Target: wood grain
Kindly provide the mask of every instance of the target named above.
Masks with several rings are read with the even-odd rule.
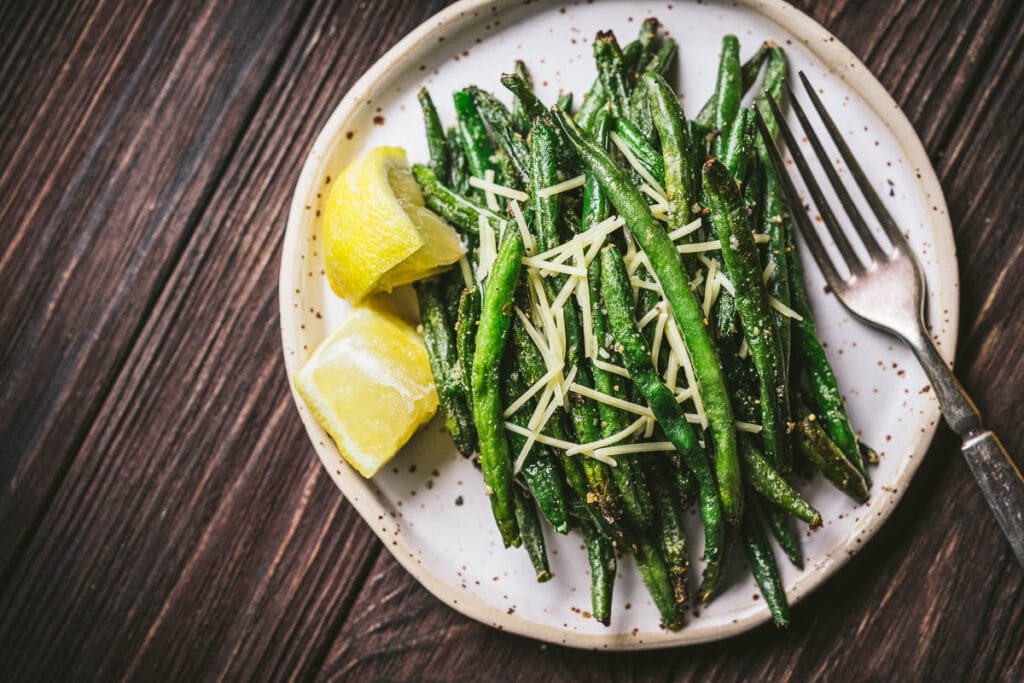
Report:
[[[338,493],[313,455],[290,401],[280,356],[276,284],[286,207],[304,154],[341,95],[382,52],[445,3],[213,0],[209,3],[113,2],[0,4],[0,265],[0,660],[5,680],[91,679],[586,680],[745,679],[1024,679],[1024,576],[998,532],[951,436],[943,429],[890,523],[834,579],[795,608],[790,630],[760,629],[723,643],[664,652],[609,655],[548,646],[473,623],[437,601],[401,569]],[[1021,130],[1024,126],[1024,5],[1012,2],[804,2],[798,3],[861,56],[907,111],[939,172],[954,225],[962,273],[962,328],[957,370],[1012,453],[1024,451],[1024,434],[1016,427],[1023,368],[1017,294],[1024,286]]]
[[[0,441],[4,446],[0,475],[5,484],[0,494],[0,576],[9,576],[11,560],[23,549],[83,443],[155,304],[194,232],[219,171],[237,148],[239,128],[249,124],[252,110],[277,55],[264,46],[285,44],[297,16],[272,2],[254,12],[249,2],[203,7],[100,3],[87,12],[71,12],[68,21],[37,41],[44,46],[71,46],[42,56],[60,68],[33,73],[33,61],[25,60],[26,75],[5,80],[0,100],[18,103],[8,119],[19,135],[4,138],[6,163],[0,175],[0,214],[5,246],[0,262],[5,304],[0,311]],[[33,4],[41,14],[50,3]]]

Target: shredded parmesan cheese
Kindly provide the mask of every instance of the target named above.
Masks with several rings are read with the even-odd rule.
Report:
[[[803,317],[798,313],[775,297],[769,296],[769,302],[770,306],[783,315],[798,321],[802,321]]]
[[[641,317],[637,324],[638,329],[642,330],[647,325],[658,317],[663,310],[660,305],[656,305],[648,311],[645,315]]]
[[[547,197],[555,195],[578,188],[583,186],[585,182],[585,175],[580,175],[545,188],[540,189],[537,193],[537,197]]]
[[[528,429],[519,426],[510,422],[505,422],[504,425],[507,430],[527,438],[534,436],[536,442],[564,450],[575,447],[577,444],[552,437],[539,433],[535,434]]]
[[[514,198],[510,203],[510,207],[523,240],[525,253],[530,256],[535,253],[537,248],[536,242],[530,233],[519,203]]]
[[[703,253],[703,252],[720,250],[722,247],[720,240],[712,240],[703,242],[685,243],[681,244],[676,247],[678,253],[686,254],[689,253]],[[766,243],[770,240],[766,234],[757,233],[753,235],[755,243],[760,244]]]
[[[616,215],[608,218],[585,231],[576,235],[571,239],[548,250],[537,256],[547,261],[553,260],[558,256],[566,252],[571,255],[576,243],[589,244],[595,241],[602,241],[611,233],[625,225],[624,219]],[[513,211],[517,210],[513,206]]]
[[[700,218],[698,218],[693,221],[673,231],[669,232],[668,237],[674,242],[682,238],[695,232],[700,229],[702,222]]]
[[[482,281],[486,279],[489,274],[491,268],[496,259],[497,251],[494,230],[485,216],[480,215],[478,220],[480,244],[476,274],[478,280]]]
[[[670,354],[664,377],[666,386],[674,393],[677,387],[677,378],[679,367],[679,362],[675,353]]]
[[[718,262],[712,259],[707,272],[702,308],[705,317],[710,316],[710,311],[718,294],[718,289],[716,276],[718,272]]]
[[[595,357],[591,361],[594,366],[609,373],[626,378],[630,377],[628,371],[622,367],[599,359]]]
[[[670,319],[666,329],[666,336],[678,359],[687,379],[687,384],[693,391],[693,397],[694,405],[700,418],[700,423],[703,428],[707,427],[707,416],[699,390],[699,386],[696,380],[691,360],[686,349],[680,332],[674,319]]]
[[[652,361],[656,369],[659,366],[660,354],[663,337],[668,320],[668,316],[661,304],[656,307],[660,309],[653,337],[651,355]]]
[[[613,142],[637,173],[664,199],[666,192],[653,176],[644,169],[637,159],[624,143],[618,134],[613,131],[609,135]]]
[[[585,277],[587,272],[586,269],[542,260],[537,257],[526,256],[522,258],[521,262],[525,265],[541,270],[540,274],[543,276],[548,273],[559,273],[581,277]]]
[[[639,417],[630,425],[616,433],[602,439],[576,446],[566,450],[566,455],[569,456],[579,453],[591,453],[601,448],[613,445],[629,437],[645,427],[648,418],[644,417]]]
[[[594,451],[593,457],[603,456],[607,457],[619,455],[658,452],[668,452],[675,451],[676,447],[670,442],[644,442],[632,444],[618,445],[602,448]]]
[[[550,381],[558,376],[562,369],[558,367],[553,367],[539,379],[507,408],[503,413],[503,417],[509,417],[513,415],[535,395],[541,390],[547,386]]]
[[[470,186],[488,193],[523,202],[529,200],[529,195],[524,192],[494,183],[494,171],[489,169],[485,174],[485,178],[481,179],[472,175],[469,179]],[[489,208],[497,211],[497,206]]]
[[[569,388],[570,391],[602,403],[636,414],[644,416],[653,417],[653,414],[650,408],[615,397],[603,393],[577,383],[573,383]]]
[[[731,296],[735,297],[736,294],[734,285],[733,284],[722,271],[719,271],[716,278],[719,285],[727,291]]]
[[[646,289],[655,292],[659,294],[663,294],[662,288],[656,283],[647,281],[637,277],[630,277],[630,281],[633,287],[636,288]]]
[[[474,283],[472,271],[471,267],[464,253],[460,258],[458,263],[463,280],[466,287],[472,287]]]
[[[644,183],[639,189],[656,202],[649,207],[653,213],[659,207],[664,207],[663,210],[667,210],[668,205],[665,191],[660,189],[660,185],[656,188]]]

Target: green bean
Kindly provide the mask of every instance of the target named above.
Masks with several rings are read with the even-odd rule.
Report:
[[[511,186],[517,189],[523,189],[529,186],[529,174],[530,150],[520,134],[516,132],[512,115],[505,106],[491,94],[476,88],[470,88],[469,91],[484,122],[510,163],[512,171],[507,177]]]
[[[626,453],[617,458],[618,465],[611,473],[628,519],[637,529],[644,530],[652,523],[653,505],[639,457]],[[593,335],[598,344],[614,357],[616,351],[607,348],[606,321],[600,294],[600,259],[594,258],[590,264],[587,285],[589,289],[593,327]],[[588,171],[584,188],[583,205],[587,229],[606,218],[610,213],[610,205],[605,192],[592,173]],[[620,398],[626,398],[626,393],[623,389],[624,379],[614,379],[611,374],[596,365],[591,364],[591,372],[596,390]],[[602,402],[598,407],[601,419],[602,437],[608,437],[627,427],[626,417],[623,412]],[[603,147],[607,147],[611,113],[605,109],[599,115],[595,123],[594,139]]]
[[[570,526],[568,517],[569,507],[562,484],[561,474],[554,456],[548,447],[535,443],[525,459],[520,473],[542,514],[559,534],[568,533]],[[524,340],[530,343],[520,320],[512,320],[512,342],[504,360],[502,379],[503,410],[516,401],[537,378],[527,374],[518,361],[521,354],[520,347]],[[514,424],[526,428],[537,401],[533,398],[507,419]],[[518,455],[526,444],[525,437],[510,431],[507,436],[511,453]]]
[[[553,125],[550,113],[537,97],[529,83],[519,76],[514,74],[504,74],[501,78],[502,83],[522,104],[526,114],[533,120],[539,119],[549,125]],[[579,162],[575,152],[560,130],[556,126],[554,130],[557,137],[557,143],[556,152],[558,156],[558,167],[568,175],[575,175],[579,167]]]
[[[591,572],[591,597],[593,617],[605,626],[610,625],[610,615],[614,582],[617,570],[617,565],[614,546],[592,525],[584,522],[581,526],[588,555],[588,560]]]
[[[794,322],[796,333],[796,353],[807,378],[815,405],[824,428],[830,438],[859,472],[867,479],[864,460],[846,410],[842,396],[824,348],[817,334],[813,317],[804,287],[804,281],[798,255],[791,246],[788,256],[791,278],[792,307],[803,319]]]
[[[774,266],[768,281],[768,291],[787,306],[791,306],[792,288],[798,284],[793,283],[790,262],[787,255],[792,249],[792,225],[777,172],[771,162],[765,142],[758,134],[755,143],[762,173],[762,193],[760,211],[761,223],[770,240],[769,248]],[[767,51],[769,56],[764,83],[764,87],[776,101],[781,101],[782,86],[787,70],[787,61],[783,49],[774,45]],[[788,317],[779,315],[776,319],[787,367],[791,366],[792,322]],[[777,133],[778,125],[763,97],[759,96],[755,102],[772,136]]]
[[[437,112],[428,90],[424,87],[419,90],[418,97],[423,114],[431,168],[439,178],[448,178],[448,162],[447,143],[444,130]]]
[[[583,229],[588,229],[608,217],[610,213],[610,204],[606,194],[593,174],[588,171],[585,175],[582,203],[582,218],[580,226]],[[597,116],[594,123],[593,138],[603,148],[608,148],[611,119],[611,113],[607,110],[602,110]]]
[[[479,216],[483,215],[495,227],[502,225],[506,221],[501,216],[473,200],[459,194],[442,184],[432,170],[416,163],[413,167],[413,175],[420,187],[427,206],[465,233],[476,236],[479,232]]]
[[[549,250],[561,242],[558,233],[559,211],[559,198],[555,196],[542,196],[540,190],[557,182],[557,170],[554,153],[555,137],[552,129],[538,119],[531,134],[531,186],[538,246],[542,250]],[[624,512],[613,484],[608,466],[590,458],[583,458],[582,465],[589,489],[588,501],[594,500],[607,523],[617,527],[623,523]],[[580,326],[576,308],[570,304],[564,308],[566,331],[566,358],[577,367],[577,382],[584,386],[593,386],[583,358]],[[579,443],[588,443],[600,438],[598,408],[593,400],[580,397],[571,404],[569,411]],[[548,296],[555,297],[553,286]]]
[[[701,394],[716,448],[716,468],[719,472],[722,504],[729,519],[738,519],[742,503],[739,487],[739,466],[733,413],[720,362],[704,323],[704,313],[689,285],[689,280],[678,257],[675,247],[664,228],[655,221],[645,200],[629,182],[628,177],[603,149],[582,136],[572,120],[556,110],[556,118],[589,170],[596,176],[613,204],[629,226],[633,235],[648,257],[685,340]]]
[[[738,128],[749,123],[749,110],[743,109],[737,117],[729,137],[729,146],[724,161],[732,176],[742,185],[745,177],[746,181],[744,200],[749,213],[751,209],[751,197],[759,197],[760,188],[759,175],[750,173],[751,163],[750,157],[753,150],[751,139],[753,129],[748,127]],[[715,332],[720,344],[729,346],[734,355],[738,350],[737,339],[740,332],[737,322],[737,312],[735,300],[731,294],[723,289],[718,298],[715,317]],[[744,371],[751,368],[750,362],[740,362],[734,359],[734,364]],[[751,214],[751,228],[756,231],[753,216],[757,214]],[[761,419],[753,414],[749,414],[749,419],[755,421]],[[787,361],[788,355],[783,351],[783,361]],[[757,401],[751,393],[750,400]],[[749,386],[757,386],[753,382]]]
[[[623,54],[613,33],[601,31],[596,36],[593,44],[599,79],[611,105],[612,113],[617,117],[626,116],[629,110],[629,89],[625,70],[623,64]]]
[[[722,507],[714,475],[697,441],[697,437],[672,393],[662,382],[651,360],[650,348],[634,324],[630,281],[619,251],[613,246],[607,246],[601,252],[601,290],[610,329],[615,340],[621,346],[622,360],[640,394],[644,397],[669,441],[676,447],[699,482],[701,505],[701,514],[705,529],[705,555],[709,567],[717,567],[722,562]],[[715,586],[708,584],[706,570],[705,585],[701,587],[702,601],[710,597]]]
[[[643,93],[629,92],[637,82],[644,71],[658,69],[658,64],[651,69],[647,68],[655,56],[658,21],[651,17],[642,24],[637,42],[641,45],[641,49],[635,67],[624,66],[627,87],[626,92],[628,99],[628,116],[637,129],[645,140],[653,139],[653,123],[649,104]],[[669,54],[662,57],[670,57]]]
[[[669,71],[678,51],[678,44],[673,38],[665,38],[657,52],[643,69],[648,72],[653,72],[665,77]]]
[[[639,39],[635,39],[622,48],[622,56],[623,67],[627,74],[636,71],[640,68],[644,51],[644,47]],[[595,78],[594,85],[600,85],[600,78]],[[642,23],[640,31],[643,33],[645,28]]]
[[[441,277],[435,277],[416,283],[416,288],[424,339],[432,373],[446,427],[460,453],[467,458],[475,451],[476,436],[465,393],[465,382],[459,365],[455,339],[452,334],[452,327],[448,319],[443,293],[443,283]]]
[[[499,169],[494,160],[494,147],[488,135],[485,125],[469,91],[463,90],[455,93],[453,97],[458,121],[459,138],[467,158],[470,172],[477,177],[483,178],[489,169],[497,173]]]
[[[723,341],[720,346],[724,372],[728,383],[733,391],[734,407],[737,419],[757,423],[761,418],[761,404],[759,396],[758,376],[749,356],[744,359],[738,358],[739,342],[734,338],[730,338]],[[721,294],[726,295],[726,291]]]
[[[637,132],[638,138],[649,145],[655,138],[655,133],[653,120],[652,107],[648,96],[644,89],[637,88],[630,94],[628,117]]]
[[[591,131],[598,112],[605,108],[607,97],[603,88],[600,78],[595,78],[590,89],[586,94],[575,116],[577,124],[584,130]],[[639,40],[635,40],[623,47],[623,66],[627,74],[637,71],[642,49]]]
[[[536,509],[533,504],[522,491],[516,488],[514,501],[516,518],[524,546],[535,570],[537,581],[541,583],[548,581],[552,576],[547,556],[541,523]]]
[[[794,515],[807,523],[812,527],[820,527],[822,523],[821,514],[794,489],[778,471],[774,469],[750,439],[743,439],[741,450],[743,458],[745,478],[757,492],[775,505]]]
[[[772,45],[767,48],[767,66],[762,90],[767,91],[776,102],[781,102],[783,84],[787,75],[788,67],[788,61],[784,50],[780,46]],[[755,103],[763,117],[772,138],[778,134],[778,124],[775,120],[770,108],[763,95],[759,94],[755,99]]]
[[[543,119],[549,116],[547,109],[534,92],[530,83],[524,78],[516,74],[503,74],[500,79],[503,86],[511,92],[522,107],[525,114],[531,122],[539,118]]]
[[[653,17],[649,17],[642,22],[639,31],[638,36],[635,42],[640,46],[639,53],[633,65],[625,65],[637,71],[644,67],[654,56],[657,48],[657,36],[660,25],[659,20]]]
[[[594,122],[599,112],[606,109],[607,99],[599,79],[596,78],[591,88],[585,96],[580,106],[575,115],[576,120],[581,129],[590,132],[593,128]]]
[[[479,288],[473,286],[467,286],[462,291],[459,298],[457,317],[455,325],[456,337],[456,349],[460,373],[464,381],[466,397],[470,407],[472,399],[471,388],[472,365],[477,329],[479,322],[481,299]]]
[[[769,45],[765,43],[747,60],[741,65],[742,93],[746,93],[753,85],[761,68],[769,53],[768,51]],[[705,129],[713,126],[715,121],[715,110],[716,100],[714,94],[705,104],[695,118],[693,122]]]
[[[786,555],[793,565],[799,569],[803,569],[804,561],[799,535],[791,521],[788,512],[773,506],[769,506],[764,512],[770,529]]]
[[[564,92],[558,96],[556,102],[558,107],[571,115],[573,100],[573,92]]]
[[[605,512],[598,504],[600,500],[608,501],[607,490],[603,495],[591,489],[585,466],[580,456],[563,456],[560,459],[568,488],[577,497],[580,508],[580,515],[591,520],[598,525],[602,533],[611,539],[624,551],[630,550],[635,544],[634,540],[627,536],[625,529],[606,518]],[[517,352],[517,366],[519,371],[536,382],[547,370],[543,358],[523,325],[515,324],[513,330]],[[560,409],[553,414],[543,432],[562,441],[570,441],[570,436],[563,422],[568,416]],[[608,508],[609,516],[617,519],[613,508]],[[595,471],[591,470],[591,476],[596,475]]]
[[[754,148],[754,129],[752,125],[751,113],[749,109],[744,108],[739,111],[726,138],[725,151],[722,161],[737,183],[741,183],[746,176],[751,154]]]
[[[685,122],[685,115],[674,92],[664,79],[655,73],[647,73],[642,80],[650,100],[655,124],[661,144],[664,169],[664,180],[668,203],[669,228],[674,230],[687,224],[694,218],[698,200],[699,185],[698,172],[689,162],[692,152],[692,140]]]
[[[865,502],[869,496],[867,484],[862,474],[849,460],[841,449],[833,442],[822,428],[815,414],[811,413],[805,406],[798,406],[799,430],[799,443],[802,454],[817,467],[830,482],[859,502]]]
[[[676,453],[669,453],[667,459],[672,469],[673,480],[675,484],[678,501],[682,510],[688,509],[699,497],[699,487],[695,476],[686,466],[681,457]]]
[[[668,569],[657,545],[651,538],[645,537],[636,555],[636,559],[641,579],[648,591],[661,617],[661,626],[668,630],[675,631],[680,629],[683,624],[683,612],[676,600]]]
[[[458,196],[463,197],[469,194],[472,190],[469,184],[469,171],[468,162],[460,140],[457,127],[448,128],[446,136],[446,149],[448,156],[448,176],[439,176],[437,182],[445,184]]]
[[[625,454],[617,458],[617,467],[613,468],[611,473],[628,519],[637,529],[644,530],[650,526],[653,513],[653,504],[641,464],[636,456]],[[593,325],[593,334],[599,346],[608,350],[607,326],[600,288],[601,274],[601,260],[595,257],[589,266],[588,279]],[[602,402],[598,406],[601,428],[601,437],[606,438],[623,430],[628,426],[626,416],[621,410]],[[614,380],[611,374],[591,363],[591,370],[594,386],[601,393],[622,398],[625,392],[621,391],[623,379]]]
[[[681,510],[676,492],[672,486],[673,478],[672,473],[666,471],[668,463],[659,461],[657,455],[651,455],[643,464],[656,510],[658,538],[663,558],[666,563],[676,602],[681,605],[689,598],[688,572],[689,563]]]
[[[558,232],[559,200],[558,196],[542,196],[541,190],[558,182],[556,159],[554,151],[555,139],[553,129],[538,119],[530,135],[530,155],[531,173],[530,177],[531,199],[534,210],[538,249],[543,252],[553,248],[560,243]]]
[[[784,589],[773,554],[758,517],[756,496],[752,499],[745,512],[742,528],[742,534],[745,550],[758,586],[770,610],[776,626],[782,627],[788,624],[788,605]]]
[[[653,456],[669,460],[676,486],[680,506],[684,509],[689,508],[698,497],[698,489],[697,482],[691,471],[684,464],[678,451]],[[639,319],[654,307],[661,299],[655,292],[644,288],[639,291],[638,304],[635,317]],[[662,358],[652,360],[661,374],[667,368],[667,354],[659,354]],[[649,325],[641,332],[648,344],[652,344],[654,336],[654,325]],[[663,441],[668,440],[659,426],[655,424],[651,439],[655,441]],[[637,276],[648,282],[654,282],[654,277],[643,267],[637,270]],[[597,270],[589,276],[590,282],[600,283],[600,270]],[[619,397],[636,401],[637,393],[635,386],[631,386],[632,394]],[[646,510],[651,510],[648,516],[653,515],[652,503],[643,502]],[[592,296],[596,301],[601,299],[600,292],[596,291]],[[621,358],[619,352],[609,348],[609,352],[614,351],[613,358]],[[600,259],[595,259],[592,264],[600,265]],[[639,455],[638,459],[652,456]],[[646,482],[646,477],[637,479]]]
[[[790,411],[788,386],[780,342],[774,323],[774,313],[769,305],[762,281],[759,253],[747,220],[746,207],[738,187],[726,168],[716,159],[711,159],[704,166],[703,178],[704,200],[710,212],[710,221],[722,245],[722,253],[725,269],[734,287],[737,312],[760,382],[760,390],[763,436],[766,453],[776,467],[785,470],[791,465],[786,434]]]
[[[739,110],[743,92],[742,83],[742,73],[739,57],[739,41],[735,35],[725,35],[722,41],[722,48],[715,93],[715,112],[714,123],[719,136],[712,145],[715,156],[722,157],[724,152],[724,136],[731,126]]]
[[[635,125],[625,118],[614,118],[614,130],[625,146],[634,156],[642,167],[656,180],[661,184],[665,184],[665,169],[662,155],[648,142],[646,137]]]
[[[482,302],[480,322],[476,336],[471,378],[473,413],[480,442],[480,462],[494,517],[505,546],[518,546],[521,541],[514,510],[512,466],[502,411],[500,392],[500,367],[511,321],[513,297],[520,273],[524,250],[522,238],[517,229],[507,229],[489,276]]]
[[[520,100],[516,97],[513,102],[512,116],[514,125],[517,132],[522,136],[526,136],[532,126],[531,119],[526,113]],[[522,79],[532,89],[532,79],[526,66],[522,60],[516,60],[514,67],[514,73]]]

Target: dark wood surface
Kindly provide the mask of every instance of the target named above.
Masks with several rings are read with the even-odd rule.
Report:
[[[1000,535],[949,432],[942,429],[906,497],[878,536],[833,579],[793,610],[793,625],[784,633],[765,627],[722,643],[653,653],[595,654],[539,644],[473,623],[435,600],[399,567],[339,494],[314,456],[289,397],[280,351],[276,286],[286,209],[304,154],[346,89],[392,44],[446,3],[437,1],[221,0],[201,2],[15,1],[0,4],[0,551],[0,677],[7,680],[332,678],[343,679],[671,679],[1023,679],[1024,675],[1024,574]],[[797,3],[853,49],[905,108],[938,171],[952,216],[961,265],[962,315],[957,371],[1012,454],[1024,451],[1020,401],[1024,370],[1022,195],[1024,184],[1024,5],[1018,1],[802,1]]]

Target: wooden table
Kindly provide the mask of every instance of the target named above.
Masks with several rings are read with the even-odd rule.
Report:
[[[546,646],[471,622],[434,599],[400,568],[336,490],[316,459],[289,397],[280,350],[276,289],[285,214],[303,157],[330,112],[356,78],[399,38],[446,3],[221,0],[200,2],[12,2],[0,6],[0,479],[0,675],[7,680],[272,678],[431,679],[679,678],[1024,679],[1024,575],[998,531],[949,432],[942,429],[906,497],[879,535],[833,579],[793,610],[793,625],[784,633],[767,626],[726,642],[665,652],[609,655]],[[1024,451],[1019,388],[1024,381],[1022,193],[1024,185],[1024,4],[1012,1],[801,2],[801,6],[858,53],[902,105],[921,136],[946,191],[960,255],[963,312],[957,370],[1012,454]]]

